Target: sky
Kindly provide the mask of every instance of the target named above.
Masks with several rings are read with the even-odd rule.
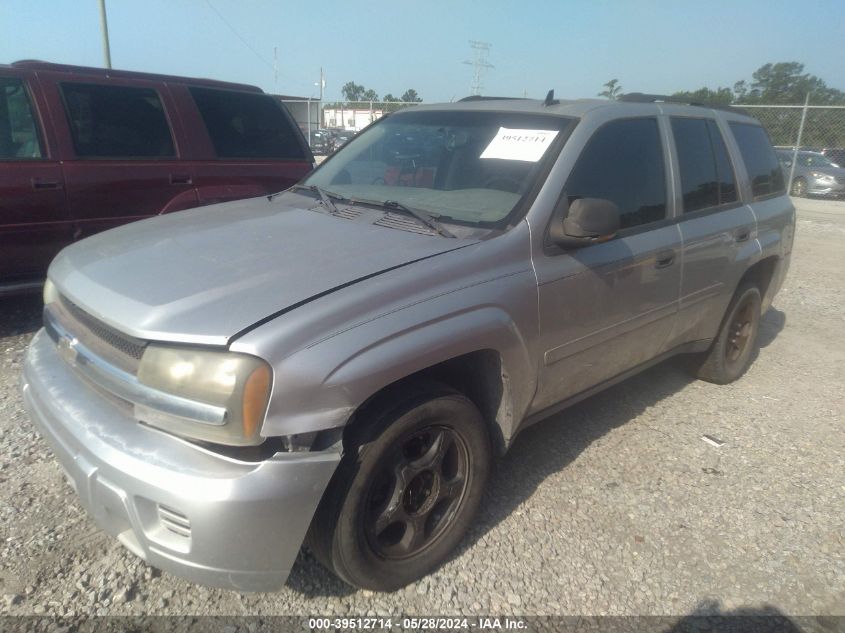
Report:
[[[379,93],[397,95],[413,87],[425,101],[447,101],[469,95],[472,78],[470,39],[490,43],[484,95],[542,97],[552,87],[560,98],[595,97],[607,80],[617,78],[624,92],[669,93],[703,87],[731,86],[767,62],[798,61],[832,87],[845,91],[845,64],[842,60],[845,25],[843,0],[697,0],[560,0],[556,1],[442,0],[377,2],[365,0],[276,1],[268,0],[106,0],[113,68],[212,78],[258,85],[266,91],[305,97],[318,96],[320,67],[325,71],[325,99],[340,99],[342,84],[352,80]],[[98,0],[0,0],[0,64],[26,59],[94,66],[104,66]],[[278,51],[278,81],[274,81],[274,46]]]

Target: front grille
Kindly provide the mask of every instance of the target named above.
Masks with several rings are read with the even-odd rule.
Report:
[[[437,235],[437,232],[412,217],[390,213],[388,213],[373,224],[396,229],[426,235]]]
[[[191,526],[190,521],[185,515],[165,506],[157,505],[157,511],[159,520],[163,527],[174,534],[186,538],[190,538],[191,534]]]
[[[130,373],[136,373],[147,344],[145,341],[128,336],[103,323],[89,314],[62,295],[59,300],[49,305],[48,309],[61,326],[99,357]]]

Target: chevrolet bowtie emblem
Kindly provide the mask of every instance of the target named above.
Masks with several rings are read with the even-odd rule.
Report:
[[[78,352],[77,351],[76,346],[78,342],[76,338],[70,338],[66,336],[62,336],[58,341],[57,346],[59,354],[66,362],[73,364],[76,360]]]

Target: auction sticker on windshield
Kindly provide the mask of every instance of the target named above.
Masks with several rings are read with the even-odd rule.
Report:
[[[490,158],[534,162],[538,162],[557,135],[559,131],[545,130],[513,129],[500,127],[496,135],[485,149],[479,158],[486,159]]]

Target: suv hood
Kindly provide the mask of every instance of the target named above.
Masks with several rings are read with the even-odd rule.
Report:
[[[265,318],[296,307],[316,297],[384,271],[466,246],[475,240],[431,237],[344,219],[309,210],[319,204],[309,196],[285,192],[271,201],[264,197],[204,207],[142,221],[90,237],[63,250],[53,262],[48,275],[62,294],[94,317],[128,335],[143,339],[225,346],[232,337]]]

